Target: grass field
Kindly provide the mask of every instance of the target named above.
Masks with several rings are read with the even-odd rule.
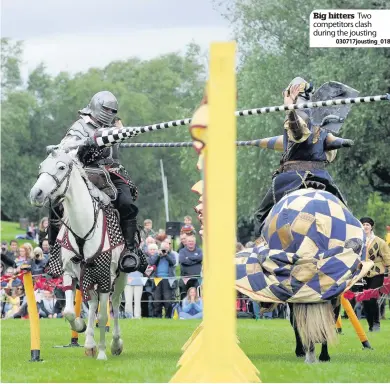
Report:
[[[11,222],[1,221],[1,241],[7,241],[8,243],[15,238],[16,235],[25,234],[25,230],[21,229],[19,223],[13,222]],[[32,241],[26,240],[20,239],[22,240],[17,240],[18,244],[19,245],[23,245],[22,244],[27,242],[32,244],[35,248],[36,244]]]
[[[52,346],[67,344],[70,338],[68,323],[61,319],[41,320],[41,355],[45,362],[30,364],[29,320],[1,320],[2,335],[1,362],[1,382],[168,382],[176,370],[176,364],[181,355],[181,348],[200,321],[179,321],[160,319],[121,320],[124,343],[124,353],[118,357],[111,356],[107,346],[108,361],[99,361],[86,357],[82,348],[56,349]],[[259,370],[261,382],[390,382],[390,320],[383,321],[381,332],[368,334],[369,338],[374,350],[362,350],[360,342],[347,320],[343,320],[343,334],[338,345],[330,348],[331,362],[306,365],[302,359],[297,359],[293,353],[295,346],[292,330],[287,320],[238,320],[238,334],[242,348]],[[367,330],[366,322],[362,321],[364,329]],[[111,343],[111,334],[107,340]]]

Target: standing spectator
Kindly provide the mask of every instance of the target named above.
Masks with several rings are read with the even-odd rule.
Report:
[[[128,318],[141,319],[141,300],[143,289],[143,284],[142,279],[143,275],[140,271],[136,271],[128,274],[128,281],[124,291],[125,297],[125,317]],[[133,309],[133,297],[134,299],[134,312]]]
[[[188,235],[186,241],[186,246],[180,250],[179,255],[179,261],[181,268],[181,277],[190,276],[200,276],[202,267],[203,254],[201,249],[196,246],[196,239],[194,235]],[[193,287],[197,288],[199,286],[199,282],[197,278],[193,278],[188,280],[186,284],[181,280],[180,282],[181,294],[188,291],[189,287]]]
[[[1,244],[1,265],[3,266],[3,270],[4,270],[8,267],[15,267],[15,258],[13,252],[9,251],[8,249],[8,245],[6,241],[3,241]]]
[[[192,287],[187,290],[187,296],[183,300],[181,309],[179,313],[179,319],[202,319],[203,313],[203,306],[202,299],[198,296],[196,288]]]
[[[186,244],[187,238],[187,234],[183,232],[181,232],[180,235],[180,243],[178,247],[177,252],[179,252],[183,247],[184,249]]]
[[[50,247],[48,239],[44,239],[42,242],[42,249],[43,255],[46,260],[48,260],[50,255]]]
[[[32,260],[32,275],[42,275],[44,272],[45,267],[47,263],[47,259],[44,257],[42,249],[38,247],[37,246],[34,250],[34,256]]]
[[[184,225],[187,226],[185,225],[189,226],[192,226],[192,217],[187,215],[187,216],[184,217]]]
[[[38,240],[39,238],[39,247],[43,248],[42,247],[43,240],[48,238],[48,217],[43,217],[40,222],[39,227]]]
[[[155,317],[162,318],[162,308],[164,305],[165,311],[165,317],[169,319],[171,310],[171,301],[173,297],[173,288],[171,288],[168,277],[175,277],[174,264],[175,266],[175,257],[169,250],[169,244],[162,242],[160,251],[155,255],[150,257],[150,265],[156,265],[155,277],[162,279],[156,285],[154,293],[154,299]]]
[[[377,289],[383,286],[385,269],[390,266],[390,249],[384,240],[375,235],[373,230],[374,226],[374,220],[369,217],[364,217],[359,220],[363,225],[364,231],[366,235],[366,259],[374,260],[374,265],[365,278],[366,282],[365,289]],[[380,331],[380,313],[377,300],[378,299],[373,298],[363,301],[363,306],[369,327],[369,332],[375,332]]]
[[[167,237],[166,233],[164,229],[159,229],[158,234],[155,236],[156,242],[158,245],[162,245],[161,244]]]
[[[153,222],[152,224],[152,220],[148,219],[147,219],[145,220],[144,221],[144,227],[142,231],[141,232],[141,239],[144,240],[145,240],[148,236],[155,237],[156,233],[155,232],[152,228]]]
[[[142,242],[142,248],[145,253],[148,251],[150,243],[151,244],[156,244],[156,240],[153,237],[149,236],[143,241]]]
[[[173,254],[175,258],[176,262],[175,263],[175,268],[178,264],[179,266],[179,256],[178,252],[174,251],[173,248],[173,239],[169,236],[165,241],[169,246],[169,252]]]

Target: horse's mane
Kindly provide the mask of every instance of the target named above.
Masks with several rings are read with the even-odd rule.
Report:
[[[97,199],[105,205],[110,204],[111,200],[105,193],[100,190],[90,181],[83,165],[77,156],[77,152],[73,150],[67,151],[61,148],[53,150],[51,154],[55,158],[59,150],[67,153],[71,158],[80,175],[85,183],[88,189],[91,196],[92,197]]]

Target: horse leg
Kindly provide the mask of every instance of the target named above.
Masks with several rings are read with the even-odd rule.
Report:
[[[117,279],[116,279],[114,287],[114,291],[112,295],[112,303],[114,318],[113,338],[111,344],[111,351],[112,355],[120,355],[123,350],[123,341],[121,338],[121,334],[119,324],[119,311],[121,296],[124,290],[126,284],[127,278],[127,274],[121,272]]]
[[[65,271],[63,279],[63,284],[65,295],[66,302],[65,307],[63,314],[64,318],[70,323],[72,330],[78,332],[76,322],[75,324],[76,315],[74,309],[74,298],[75,286],[75,282],[70,274]]]
[[[310,343],[310,347],[309,348],[306,352],[305,356],[305,363],[309,364],[316,363],[315,347],[314,343]]]
[[[100,311],[98,315],[98,321],[100,333],[99,350],[97,360],[107,360],[106,352],[106,324],[108,320],[107,307],[109,303],[109,293],[100,293],[99,296],[100,307]]]
[[[328,362],[331,360],[328,351],[328,347],[327,342],[323,343],[322,342],[321,352],[319,357],[319,361],[324,362]],[[332,299],[332,304],[334,307],[333,312],[334,310],[334,315],[336,323],[339,316],[341,307],[341,306],[340,302],[336,300],[337,301],[333,301]]]
[[[324,362],[328,362],[330,361],[330,357],[328,351],[328,347],[327,343],[322,343],[321,352],[319,357],[319,361]]]
[[[80,276],[79,270],[79,266],[73,268],[73,264],[68,257],[63,261],[64,268],[63,287],[64,287],[66,302],[63,315],[66,320],[70,323],[72,330],[78,333],[83,333],[86,329],[86,325],[84,320],[79,317],[76,317],[74,306],[75,291],[76,285],[76,280],[75,276]]]
[[[296,323],[294,320],[293,305],[289,303],[290,315],[290,323],[293,328],[295,334],[296,344],[295,353],[297,357],[304,357],[305,355],[304,347],[303,346],[302,341],[297,328]]]
[[[96,292],[91,290],[89,293],[91,298],[88,302],[89,307],[88,316],[88,324],[86,332],[85,347],[85,354],[88,356],[95,357],[97,352],[96,343],[94,339],[95,314],[98,306],[98,297]]]

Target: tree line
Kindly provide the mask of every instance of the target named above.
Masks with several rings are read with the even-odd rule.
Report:
[[[77,111],[88,103],[92,95],[101,90],[109,90],[117,96],[120,105],[119,114],[126,126],[136,126],[189,117],[201,100],[207,73],[200,47],[193,43],[188,46],[184,55],[173,53],[146,60],[135,58],[113,62],[103,68],[94,68],[73,75],[66,72],[53,76],[49,75],[43,63],[33,70],[24,85],[20,74],[23,43],[3,37],[1,49],[2,165],[2,212],[14,221],[24,216],[36,221],[44,213],[29,205],[28,193],[36,178],[39,164],[45,157],[45,146],[59,143],[67,129],[77,118]],[[239,109],[282,104],[282,92],[293,77],[301,76],[314,82],[317,87],[330,80],[340,81],[360,91],[361,95],[390,93],[390,50],[385,48],[309,49],[309,17],[312,10],[319,9],[346,8],[357,9],[390,8],[390,1],[354,0],[310,0],[299,4],[286,0],[229,0],[221,2],[216,0],[215,5],[231,24],[238,44],[239,58],[237,68]],[[330,172],[346,197],[355,216],[372,215],[377,224],[378,234],[383,234],[390,221],[390,110],[384,101],[366,105],[354,105],[341,132],[343,137],[352,139],[356,142],[352,148],[339,150],[335,161],[329,167]],[[121,152],[122,161],[141,191],[138,203],[141,219],[152,218],[158,228],[164,226],[165,218],[160,170],[160,158],[165,163],[164,169],[168,180],[170,219],[178,222],[185,214],[190,214],[197,201],[190,188],[200,178],[196,167],[197,155],[191,148],[152,148],[148,149],[124,148]],[[272,173],[278,166],[280,154],[267,150],[243,147],[238,149],[237,191],[239,222],[249,221],[270,184]],[[275,113],[262,116],[238,118],[238,140],[246,140],[282,134],[284,113]],[[163,131],[144,134],[132,140],[136,142],[190,141],[188,127],[178,127]]]

